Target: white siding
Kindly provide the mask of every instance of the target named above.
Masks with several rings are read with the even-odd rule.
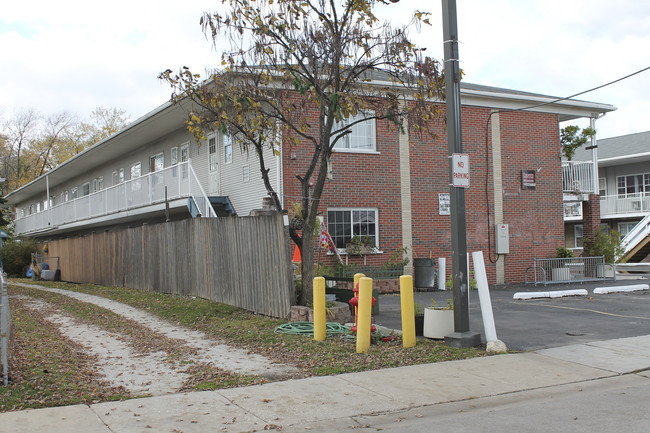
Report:
[[[232,162],[224,165],[223,154],[223,141],[219,139],[220,159],[220,173],[221,195],[229,197],[236,211],[239,216],[247,216],[253,209],[261,209],[263,198],[268,196],[260,170],[259,160],[255,151],[251,149],[247,152],[240,147],[237,143],[233,143]],[[269,175],[272,186],[278,192],[277,165],[278,157],[274,155],[272,149],[268,148],[264,150],[265,165],[270,169]],[[248,166],[249,182],[244,182],[244,166]]]
[[[143,175],[150,172],[149,157],[162,152],[164,156],[164,167],[171,166],[171,147],[179,146],[185,142],[190,142],[192,164],[201,164],[201,155],[193,138],[187,131],[185,127],[181,127],[175,132],[152,142],[136,147],[133,151],[110,163],[97,167],[90,167],[87,173],[70,179],[64,183],[50,187],[50,197],[56,197],[55,205],[61,203],[61,194],[76,187],[80,189],[78,197],[81,197],[82,185],[99,177],[103,177],[104,189],[113,185],[112,172],[123,168],[125,172],[125,180],[130,180],[130,166],[140,160]],[[45,201],[47,195],[45,191],[43,193],[24,203],[19,203],[17,207],[26,207],[39,201]]]

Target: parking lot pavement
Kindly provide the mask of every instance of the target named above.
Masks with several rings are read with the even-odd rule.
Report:
[[[649,274],[640,276],[620,276],[617,281],[580,283],[542,286],[520,285],[490,290],[491,297],[498,338],[506,344],[510,350],[532,350],[625,337],[632,337],[650,334],[650,291],[642,291],[627,293],[614,293],[603,295],[593,294],[593,289],[597,287],[650,283]],[[401,330],[401,318],[399,294],[386,294],[379,297],[380,314],[375,317],[376,323],[387,328]],[[584,289],[588,292],[588,296],[579,296],[547,299],[513,300],[514,293],[522,291],[550,291]],[[470,294],[470,327],[472,331],[481,332],[484,341],[483,325],[477,291],[473,290]],[[415,302],[428,307],[434,299],[438,305],[444,305],[452,295],[450,291],[435,291],[414,293]]]

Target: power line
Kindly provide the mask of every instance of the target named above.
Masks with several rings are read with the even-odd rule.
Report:
[[[571,99],[584,94],[606,87],[634,76],[646,71],[650,70],[650,66],[644,68],[632,73],[609,82],[584,91],[568,96],[560,98],[550,101],[542,103],[520,108],[499,110],[498,112],[522,111],[531,109]]]
[[[513,109],[504,109],[491,112],[488,117],[485,128],[486,163],[486,176],[485,189],[487,208],[488,249],[488,258],[492,264],[497,262],[498,258],[493,260],[492,255],[492,249],[490,229],[490,217],[491,213],[490,209],[489,188],[489,177],[490,173],[489,154],[488,130],[493,114],[520,111],[524,111],[544,106],[571,99],[584,94],[606,87],[634,76],[646,71],[650,70],[650,66],[648,66],[632,73],[601,85],[574,94],[569,96],[554,99],[554,100],[525,107]]]

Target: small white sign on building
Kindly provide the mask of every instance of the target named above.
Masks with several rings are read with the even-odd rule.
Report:
[[[450,194],[448,193],[439,193],[439,215],[450,215]]]
[[[452,185],[456,187],[461,187],[468,188],[470,184],[469,161],[469,154],[452,154]]]

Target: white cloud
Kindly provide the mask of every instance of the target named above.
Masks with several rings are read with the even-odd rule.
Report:
[[[199,72],[219,64],[217,55],[201,32],[199,20],[203,12],[221,7],[219,0],[196,0],[192,2],[115,0],[109,3],[68,0],[51,1],[37,0],[28,2],[0,2],[0,44],[2,51],[0,74],[0,110],[5,116],[17,107],[34,107],[47,114],[67,109],[86,117],[94,107],[101,105],[125,108],[134,119],[168,100],[170,89],[157,79],[158,72],[168,68],[173,70],[185,65]],[[604,83],[650,65],[650,3],[636,0],[563,0],[465,0],[457,2],[461,65],[466,81],[559,96],[566,96]],[[610,136],[650,129],[645,123],[649,107],[645,100],[650,100],[650,72],[599,91],[583,95],[581,99],[612,104],[620,108],[599,121],[599,135]],[[396,24],[408,22],[415,9],[430,9],[432,26],[411,35],[419,44],[427,47],[427,54],[442,59],[441,2],[424,3],[414,0],[403,0],[398,4],[384,8],[380,15]]]

